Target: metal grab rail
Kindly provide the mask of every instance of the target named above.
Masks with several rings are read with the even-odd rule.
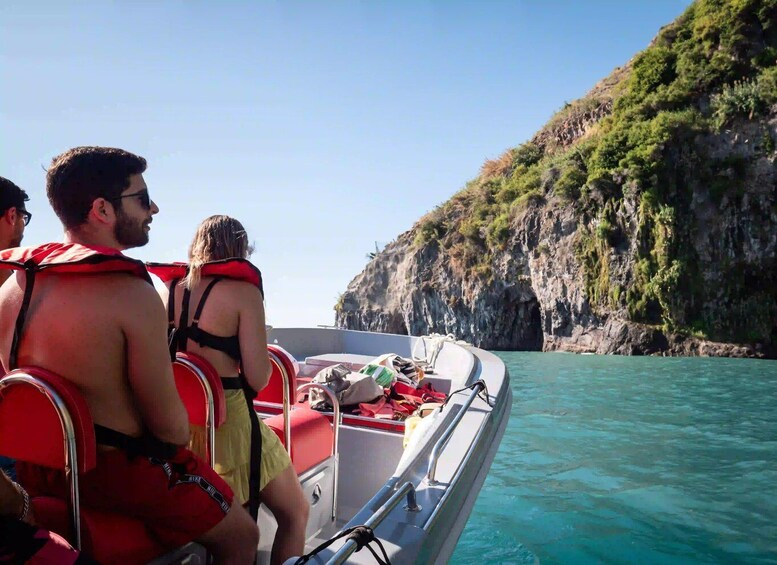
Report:
[[[209,456],[209,463],[211,467],[215,467],[215,404],[213,391],[207,378],[201,369],[194,363],[184,357],[176,356],[175,362],[180,364],[186,367],[195,374],[205,394],[207,407],[206,412],[205,424]]]
[[[282,385],[283,399],[282,404],[284,424],[284,434],[286,449],[290,457],[291,455],[291,425],[289,415],[291,397],[290,384],[290,377],[278,355],[268,347],[268,356],[270,361],[278,370],[282,379]]]
[[[79,551],[82,547],[82,538],[81,531],[79,481],[76,438],[74,425],[66,404],[55,390],[43,380],[26,372],[21,368],[7,375],[0,380],[0,389],[22,383],[32,385],[42,393],[53,405],[59,419],[65,441],[64,449],[65,461],[64,474],[69,484],[70,496],[70,520],[75,539],[75,546]]]
[[[481,380],[473,384],[473,391],[464,403],[459,411],[435,444],[429,458],[427,475],[429,484],[433,485],[437,484],[436,477],[436,472],[439,459],[450,438],[464,415],[481,391],[485,389],[485,385]]]
[[[416,500],[416,493],[414,485],[407,481],[403,486],[398,489],[384,504],[367,519],[363,525],[374,529],[381,523],[406,495],[407,497],[407,511],[417,511],[420,509],[417,505]],[[345,562],[357,549],[357,545],[354,540],[348,539],[338,551],[327,561],[327,565],[339,565]]]
[[[311,389],[316,388],[322,390],[328,398],[334,409],[333,424],[333,434],[334,432],[332,455],[334,459],[333,502],[332,507],[331,519],[336,521],[339,472],[339,457],[338,453],[339,445],[339,436],[341,421],[341,416],[339,402],[335,393],[328,387],[322,384],[312,382],[304,384],[297,388],[295,401],[303,393]],[[287,423],[290,420],[286,418]]]
[[[447,486],[441,498],[423,526],[424,531],[429,531],[431,527],[438,517],[453,488],[459,480],[468,463],[471,458],[476,446],[479,444],[482,436],[487,427],[488,419],[484,418],[480,425],[476,434],[469,446],[467,451],[458,466],[453,476]]]

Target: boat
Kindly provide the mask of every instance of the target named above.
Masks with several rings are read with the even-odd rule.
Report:
[[[513,398],[505,364],[493,354],[447,336],[414,337],[320,327],[272,329],[267,340],[273,372],[269,386],[254,401],[254,409],[277,433],[291,454],[293,463],[311,507],[307,531],[306,555],[286,563],[376,563],[376,557],[391,563],[446,563],[452,554],[481,489],[506,428]],[[424,371],[423,384],[445,395],[445,401],[432,409],[409,433],[405,421],[378,418],[341,412],[333,391],[311,380],[320,370],[340,364],[355,372],[387,352],[415,361]],[[8,418],[34,418],[38,409],[27,406],[6,410],[15,397],[7,393],[14,383],[31,383],[48,398],[45,404],[77,412],[61,419],[63,437],[51,433],[53,445],[66,445],[62,466],[72,469],[71,498],[67,505],[71,522],[69,532],[73,544],[99,544],[97,530],[106,517],[85,518],[86,510],[78,506],[77,475],[87,469],[77,452],[85,442],[67,434],[77,433],[81,416],[68,398],[75,393],[65,384],[37,369],[20,368],[0,379],[0,430]],[[219,420],[219,380],[196,356],[182,353],[174,364],[177,384],[193,422],[204,423],[211,438]],[[276,523],[268,512],[261,508],[258,520],[261,536],[257,564],[268,563]],[[148,561],[156,564],[205,562],[204,550],[194,543]],[[329,400],[332,410],[314,411],[305,400],[314,389]],[[118,562],[139,561],[138,552],[104,560]],[[91,535],[81,530],[93,528]]]

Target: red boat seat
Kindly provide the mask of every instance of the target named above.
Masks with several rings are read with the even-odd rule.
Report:
[[[81,521],[82,546],[85,552],[102,564],[144,564],[165,553],[165,549],[150,537],[142,522],[119,514],[90,509],[81,508]],[[66,538],[72,543],[75,538],[69,515],[68,503],[63,499],[46,496],[36,496],[31,501],[37,524]]]
[[[256,397],[257,401],[276,404],[276,407],[261,406],[271,412],[278,410],[280,413],[265,419],[264,422],[273,430],[290,453],[295,470],[299,475],[333,455],[334,435],[333,428],[326,416],[305,406],[296,403],[295,392],[297,388],[297,374],[294,362],[286,351],[274,345],[268,345],[268,352],[270,356],[272,371],[268,384]],[[284,398],[283,390],[285,377],[289,383],[289,405],[295,407],[289,411],[291,427],[291,450],[286,444],[282,409]]]
[[[298,475],[299,475],[330,457],[333,453],[334,433],[328,418],[324,415],[307,407],[296,407],[290,411],[291,427],[291,441],[292,445],[291,456],[292,463]],[[262,420],[276,433],[285,447],[283,413]]]
[[[77,388],[67,380],[49,371],[34,367],[26,367],[12,371],[0,379],[0,453],[19,461],[64,471],[73,456],[72,468],[74,473],[84,474],[96,466],[96,446],[94,425],[87,405]],[[123,563],[144,563],[165,553],[165,549],[149,535],[142,522],[121,515],[80,508],[81,549],[102,564]],[[37,524],[61,535],[77,546],[73,522],[74,501],[35,496],[32,501]],[[68,453],[68,441],[75,445],[75,453]]]
[[[292,446],[291,457],[296,473],[300,474],[332,456],[334,440],[333,428],[326,416],[301,405],[290,412]],[[205,421],[207,398],[201,385],[192,370],[179,360],[188,360],[204,373],[207,378],[215,399],[215,418],[216,428],[226,420],[226,411],[223,388],[219,377],[212,365],[196,354],[178,352],[177,361],[173,364],[176,383],[180,394],[189,414],[190,423],[204,425]],[[283,350],[268,344],[268,350],[272,360],[272,373],[268,386],[256,396],[266,402],[278,403],[278,408],[282,413],[283,389],[283,371],[291,385],[296,385],[296,374],[293,362]],[[284,438],[283,413],[263,421],[279,436],[283,445],[288,449]]]
[[[207,427],[209,408],[209,399],[213,398],[213,412],[211,423],[215,430],[226,421],[226,405],[224,392],[220,377],[215,369],[210,363],[200,356],[192,353],[178,352],[173,363],[173,372],[178,392],[188,413],[190,424]],[[215,449],[207,440],[205,447],[207,451],[202,457],[211,464],[215,464],[212,458]],[[207,391],[196,371],[200,372],[208,383],[210,391]]]
[[[288,355],[285,351],[278,347],[271,344],[267,346],[270,357],[272,372],[268,384],[263,390],[258,393],[255,400],[271,403],[283,404],[284,396],[283,392],[284,372],[288,381],[289,391],[295,391],[297,387],[297,376],[293,360]],[[289,402],[293,405],[293,401],[290,394]]]
[[[174,376],[179,394],[189,415],[189,423],[205,427],[207,415],[207,402],[206,391],[201,385],[199,379],[192,369],[181,361],[188,361],[201,371],[208,381],[214,401],[214,423],[217,428],[226,421],[226,408],[224,392],[219,375],[210,363],[200,356],[192,353],[178,352],[173,367]]]

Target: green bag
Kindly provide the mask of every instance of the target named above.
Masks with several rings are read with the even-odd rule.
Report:
[[[386,388],[390,387],[396,380],[397,376],[397,372],[390,368],[385,366],[372,363],[364,366],[359,372],[373,377],[373,378],[381,387]]]

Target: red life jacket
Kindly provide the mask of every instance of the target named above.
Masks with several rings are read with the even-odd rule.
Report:
[[[50,243],[35,247],[13,248],[0,251],[0,267],[26,271],[26,283],[21,307],[17,317],[9,361],[9,369],[16,369],[19,342],[23,331],[26,315],[32,295],[36,274],[40,272],[59,275],[83,275],[113,273],[125,273],[140,277],[149,284],[153,284],[143,262],[126,256],[116,249],[99,246],[89,246],[73,243]],[[177,446],[163,442],[146,431],[141,437],[132,437],[95,423],[95,435],[98,443],[124,449],[130,456],[141,455],[163,459],[170,459],[178,450]]]
[[[263,295],[261,273],[255,266],[245,259],[233,258],[204,263],[201,268],[201,276],[209,277],[213,279],[206,287],[197,306],[191,324],[188,320],[189,302],[192,291],[188,288],[183,289],[182,307],[179,324],[176,329],[174,316],[175,294],[179,281],[189,273],[189,265],[181,262],[173,263],[147,263],[148,270],[159,277],[164,282],[170,282],[170,295],[168,299],[168,334],[171,357],[174,358],[175,351],[187,351],[187,343],[190,339],[204,347],[209,347],[223,352],[239,362],[241,361],[238,336],[223,337],[214,335],[199,329],[199,319],[205,304],[214,285],[225,278],[247,282],[257,287]]]
[[[116,249],[100,246],[87,246],[75,243],[49,243],[34,247],[20,247],[7,249],[0,251],[0,268],[8,268],[16,270],[48,271],[73,274],[90,273],[123,272],[136,275],[151,283],[150,278],[143,262],[126,256]]]
[[[134,275],[144,279],[148,284],[153,284],[143,262],[126,256],[116,249],[99,246],[88,246],[75,243],[49,243],[34,247],[26,247],[12,248],[0,251],[0,268],[23,270],[26,274],[26,282],[22,304],[16,321],[9,361],[9,369],[16,369],[19,340],[23,331],[26,315],[32,295],[36,273],[43,272],[54,274],[77,274],[125,273]]]
[[[201,267],[201,276],[221,277],[248,282],[258,287],[264,297],[261,271],[248,260],[236,258],[207,262]],[[149,272],[159,277],[164,282],[185,278],[188,273],[188,264],[183,262],[165,263],[147,262],[146,266]]]

